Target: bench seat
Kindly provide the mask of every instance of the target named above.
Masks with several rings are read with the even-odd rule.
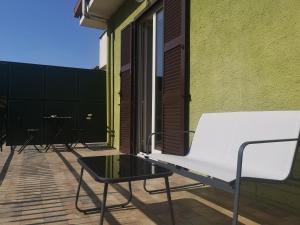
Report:
[[[191,171],[192,172],[200,174],[204,176],[208,176],[219,179],[225,180],[228,182],[235,180],[236,175],[234,169],[226,168],[223,167],[219,165],[207,162],[202,161],[197,159],[192,159],[185,157],[173,155],[165,154],[154,153],[147,156],[150,158],[159,161],[163,163],[168,163],[182,167],[187,169]]]
[[[175,155],[155,153],[146,155],[151,159],[158,161],[162,163],[167,163],[182,167],[194,173],[222,180],[229,183],[235,181],[236,177],[236,166],[229,168],[228,166],[217,164],[210,162],[206,162],[199,159],[192,159],[188,157],[184,157]],[[243,177],[271,180],[284,180],[287,174],[279,174],[278,171],[264,171],[263,175],[260,171],[255,170],[253,167],[251,171],[244,169],[243,173]],[[279,176],[283,179],[278,179]]]

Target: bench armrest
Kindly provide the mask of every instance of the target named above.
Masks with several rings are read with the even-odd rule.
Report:
[[[300,138],[292,138],[290,139],[278,139],[268,140],[252,141],[248,141],[243,143],[240,147],[238,153],[237,169],[236,174],[236,183],[240,183],[240,181],[242,174],[242,170],[243,158],[244,152],[247,146],[249,145],[260,144],[268,143],[285,142],[292,142],[296,141],[299,142],[300,140]]]

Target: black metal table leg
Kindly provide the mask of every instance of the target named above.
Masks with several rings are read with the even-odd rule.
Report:
[[[98,224],[103,225],[104,218],[105,214],[106,206],[107,193],[108,187],[108,183],[104,183],[104,189],[102,203],[101,208],[100,223]]]
[[[130,194],[128,199],[127,202],[124,203],[120,206],[124,208],[125,207],[131,202],[132,198],[132,190],[131,183],[129,180],[128,184],[129,186],[129,190]]]
[[[65,150],[70,151],[74,150],[73,149],[72,146],[72,142],[71,144],[67,143],[65,145]]]
[[[46,148],[46,152],[48,152],[49,149],[50,151],[51,146],[55,152],[56,150],[55,145],[55,141],[56,141],[63,131],[63,128],[61,127],[59,127],[57,131],[53,137],[52,139],[52,143],[49,143]]]
[[[169,180],[168,177],[165,177],[165,182],[166,190],[168,201],[169,206],[170,210],[172,224],[175,225],[175,221],[173,207],[171,197],[169,184]]]
[[[81,170],[79,182],[77,191],[75,203],[76,209],[80,212],[87,214],[88,213],[100,211],[102,210],[102,207],[87,209],[80,209],[78,205],[79,196],[82,182],[83,178],[83,175],[84,169],[82,166]],[[106,209],[119,207],[123,207],[123,208],[127,206],[131,201],[132,197],[132,190],[131,183],[130,181],[128,182],[129,188],[129,194],[130,194],[126,202],[124,203],[112,205],[106,206]]]
[[[48,152],[49,148],[50,150],[51,145],[49,144],[47,144],[45,148],[45,152]]]

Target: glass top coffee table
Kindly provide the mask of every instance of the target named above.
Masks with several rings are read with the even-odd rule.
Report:
[[[168,177],[172,175],[171,171],[163,167],[154,164],[150,162],[145,159],[132,155],[111,155],[107,156],[82,157],[77,160],[82,167],[76,198],[76,208],[81,212],[86,213],[92,211],[99,210],[101,211],[100,224],[103,225],[105,210],[109,208],[120,207],[124,207],[129,204],[132,198],[132,194],[131,181],[145,180],[147,179],[164,178],[165,182],[166,192],[170,210],[172,224],[175,224],[173,209],[171,199]],[[78,203],[79,196],[83,175],[84,169],[93,177],[95,181],[99,182],[104,183],[104,189],[102,201],[101,208],[86,209],[84,210],[79,208]],[[108,184],[120,183],[123,182],[128,182],[129,188],[129,196],[127,202],[115,205],[106,206],[107,193],[108,189]]]

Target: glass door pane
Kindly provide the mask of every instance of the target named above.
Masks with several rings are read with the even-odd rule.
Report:
[[[162,131],[162,95],[163,73],[163,67],[164,45],[164,18],[163,9],[154,14],[154,20],[153,18],[154,26],[154,33],[153,37],[155,45],[154,44],[155,49],[153,49],[153,54],[154,58],[153,61],[155,62],[153,70],[153,90],[152,105],[153,109],[152,126],[152,132],[158,133]],[[153,146],[154,149],[161,150],[161,142],[162,138],[161,135],[156,135],[153,141],[154,145]]]

